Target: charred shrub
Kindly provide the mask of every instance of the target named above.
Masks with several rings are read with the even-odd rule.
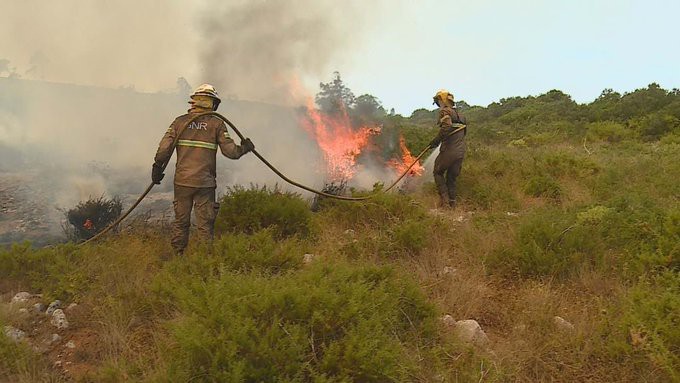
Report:
[[[70,226],[65,228],[66,233],[69,238],[76,241],[89,239],[104,229],[113,222],[121,215],[122,209],[122,203],[118,197],[109,199],[102,196],[96,199],[91,197],[86,202],[81,202],[73,208],[66,212],[66,217]]]
[[[272,189],[265,187],[252,186],[247,189],[240,186],[228,188],[226,194],[221,200],[221,206],[216,221],[215,228],[217,234],[230,233],[242,233],[251,234],[268,228],[276,238],[285,238],[297,235],[305,237],[311,233],[311,213],[307,204],[297,193],[283,192],[276,187]]]

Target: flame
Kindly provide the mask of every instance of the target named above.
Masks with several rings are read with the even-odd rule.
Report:
[[[367,145],[371,135],[378,134],[381,130],[369,127],[353,128],[346,110],[343,106],[337,115],[331,116],[316,109],[312,100],[308,97],[306,107],[306,117],[301,122],[303,127],[315,140],[323,153],[326,164],[326,170],[328,181],[333,182],[338,182],[351,179],[357,171],[356,159]]]
[[[393,159],[388,162],[388,165],[397,171],[398,174],[401,174],[407,170],[410,165],[416,161],[416,157],[413,156],[407,147],[403,135],[400,135],[399,144],[402,155],[401,159]],[[408,175],[411,176],[419,176],[423,174],[424,168],[419,161],[409,170]]]

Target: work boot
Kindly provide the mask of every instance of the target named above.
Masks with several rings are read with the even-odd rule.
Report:
[[[451,206],[451,202],[447,194],[441,194],[440,196],[439,203],[438,207],[443,209],[452,207]]]

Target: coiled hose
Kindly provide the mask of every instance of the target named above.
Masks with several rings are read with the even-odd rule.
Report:
[[[267,160],[254,148],[251,152],[278,176],[289,184],[318,195],[330,198],[348,201],[363,201],[374,197],[377,193],[359,197],[352,197],[336,195],[317,190],[290,179],[281,172]],[[123,221],[142,201],[156,184],[152,182],[129,209],[111,224],[99,233],[80,244],[83,245],[94,241],[100,238]],[[173,151],[176,146],[179,138],[188,125],[197,119],[204,116],[214,116],[225,122],[236,134],[242,140],[245,138],[235,125],[225,117],[217,112],[212,111],[194,115],[181,126],[179,128],[173,143]],[[384,193],[394,188],[426,153],[431,148],[428,145],[416,158],[400,176],[388,187],[380,192]],[[167,166],[169,160],[162,164],[163,172]]]

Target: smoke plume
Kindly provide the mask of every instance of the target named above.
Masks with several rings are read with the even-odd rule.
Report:
[[[288,87],[294,83],[326,78],[334,69],[334,62],[361,41],[362,15],[370,13],[360,1],[231,1],[205,0],[198,3],[167,1],[160,7],[156,1],[90,1],[66,0],[51,2],[26,0],[5,2],[0,17],[0,174],[27,174],[32,186],[48,197],[50,206],[68,207],[89,196],[122,195],[132,199],[149,181],[149,170],[159,140],[175,117],[186,112],[188,96],[185,77],[193,88],[203,82],[213,83],[224,97],[219,111],[231,119],[269,160],[292,178],[314,186],[321,186],[324,180],[318,173],[321,156],[313,140],[299,126],[295,107],[303,102]],[[218,160],[219,193],[229,184],[275,184],[279,179],[252,156],[247,156],[236,162],[225,159]],[[171,163],[163,184],[156,191],[171,191],[173,167]]]

